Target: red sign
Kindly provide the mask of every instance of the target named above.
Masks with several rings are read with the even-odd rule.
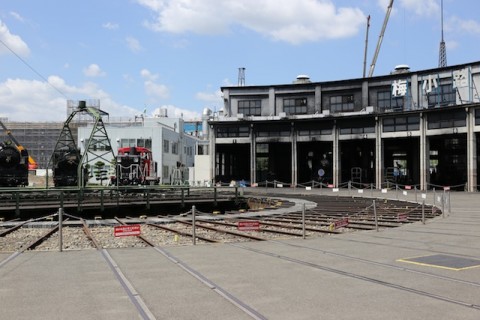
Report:
[[[327,187],[330,188],[334,188],[334,185],[332,184],[328,184]]]
[[[411,186],[410,185],[406,185],[405,188],[405,190],[411,190]]]
[[[444,186],[443,190],[444,188],[444,191],[450,191],[450,187],[448,186]]]
[[[240,221],[237,223],[237,227],[239,231],[258,231],[260,228],[260,222],[258,221]]]
[[[141,228],[140,225],[123,225],[119,226],[115,226],[114,229],[114,235],[115,237],[134,236],[139,236],[141,232]]]
[[[401,214],[398,214],[397,219],[398,222],[407,221],[408,219],[408,215],[405,213]]]
[[[334,228],[337,229],[339,228],[348,226],[349,223],[348,218],[346,218],[338,220],[333,223],[334,224]]]

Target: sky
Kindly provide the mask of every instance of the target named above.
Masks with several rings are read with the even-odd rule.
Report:
[[[313,82],[331,81],[363,77],[367,16],[371,16],[368,37],[366,68],[368,73],[390,0],[68,0],[1,0],[0,13],[0,117],[13,121],[65,121],[67,100],[99,100],[101,109],[109,113],[110,117],[129,119],[143,113],[149,117],[160,113],[160,108],[167,108],[169,117],[182,117],[186,120],[199,119],[205,107],[217,112],[224,106],[220,87],[238,85],[238,68],[245,68],[245,85],[291,84],[299,74],[307,74]],[[374,71],[374,76],[389,74],[398,64],[408,64],[413,71],[437,68],[441,35],[441,0],[395,0]],[[444,39],[446,44],[448,66],[480,61],[480,0],[443,0]]]

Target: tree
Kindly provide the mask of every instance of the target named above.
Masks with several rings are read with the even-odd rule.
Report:
[[[96,180],[99,180],[101,185],[103,185],[103,181],[108,179],[107,175],[107,171],[105,168],[105,163],[101,161],[97,161],[94,165],[94,173]]]

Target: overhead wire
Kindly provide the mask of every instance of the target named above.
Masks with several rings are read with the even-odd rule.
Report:
[[[64,93],[50,82],[39,72],[25,60],[11,48],[1,39],[0,38],[0,43],[2,44],[12,53],[23,63],[32,71],[43,80],[56,91],[61,95],[68,100],[69,99],[65,93]]]

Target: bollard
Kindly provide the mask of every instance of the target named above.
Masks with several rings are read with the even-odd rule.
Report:
[[[59,226],[58,235],[59,233],[59,252],[62,252],[63,244],[63,236],[62,232],[63,226],[63,208],[59,208],[58,212]]]
[[[104,212],[104,189],[101,189],[100,194],[100,208],[101,212]],[[63,196],[63,191],[62,193],[62,198]]]
[[[415,189],[415,202],[418,203],[417,192],[417,188],[415,185],[414,189],[415,187],[414,191]]]
[[[451,194],[449,190],[448,195],[448,205],[449,209],[448,210],[449,214],[451,214],[451,200],[450,202],[451,198],[450,196]]]
[[[196,245],[196,236],[195,219],[195,205],[193,205],[192,208],[192,233],[193,245]]]
[[[302,231],[303,239],[307,238],[306,237],[305,222],[305,203],[303,203],[302,208]]]
[[[370,184],[371,188],[371,197],[373,197],[373,183]]]
[[[435,207],[436,203],[436,197],[435,188],[433,188],[433,204]]]
[[[441,199],[442,205],[442,217],[445,218],[445,198],[443,194]]]
[[[378,226],[378,220],[377,216],[376,203],[374,199],[373,202],[374,215],[375,223],[375,227],[377,232],[379,231]]]
[[[425,224],[425,200],[423,200],[422,203],[422,223]]]
[[[146,198],[146,209],[149,210],[150,210],[150,189],[147,189]]]

